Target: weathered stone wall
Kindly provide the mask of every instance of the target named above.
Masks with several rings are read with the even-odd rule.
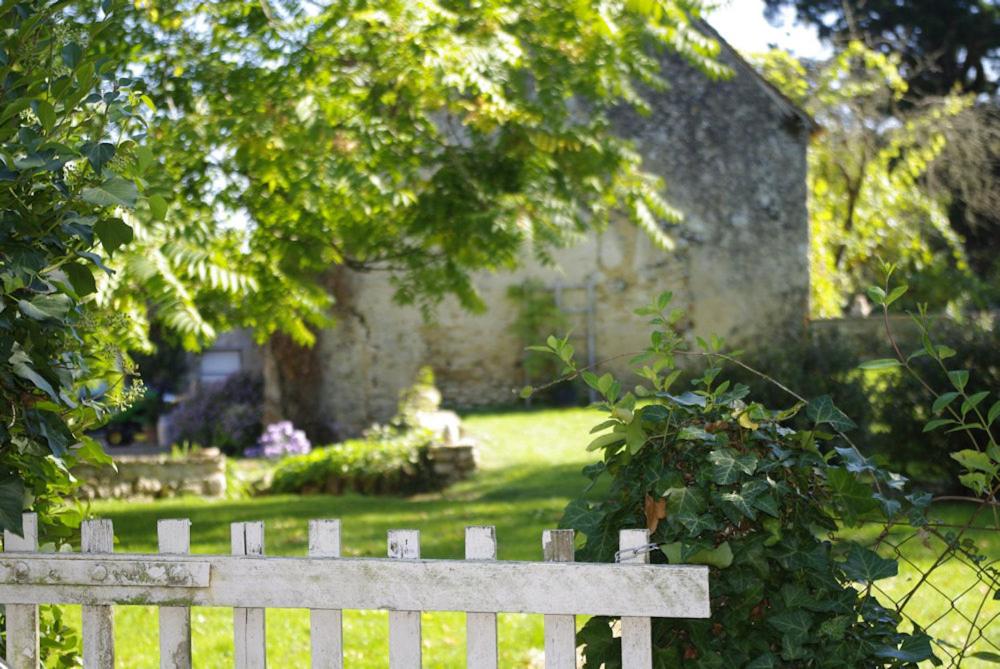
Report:
[[[80,466],[72,471],[81,482],[79,494],[83,499],[117,499],[170,497],[185,494],[193,494],[209,497],[220,497],[226,494],[225,456],[217,449],[209,448],[178,458],[165,454],[141,455],[116,455],[114,458],[118,471],[105,467]]]
[[[676,304],[689,310],[691,334],[716,334],[739,340],[771,336],[778,330],[801,328],[808,311],[808,237],[805,182],[808,121],[757,77],[729,50],[722,57],[736,72],[731,80],[713,83],[687,65],[669,56],[664,59],[671,90],[650,96],[653,113],[645,117],[623,111],[616,121],[620,132],[635,139],[649,170],[665,178],[668,200],[684,213],[685,221],[677,230],[680,248],[669,254],[656,249],[640,231],[623,223],[555,254],[556,266],[541,266],[529,258],[517,273],[477,275],[474,281],[489,308],[484,315],[471,315],[449,301],[436,310],[433,322],[425,322],[416,309],[401,307],[392,301],[392,289],[384,275],[341,272],[338,277],[338,326],[320,334],[317,355],[324,365],[318,394],[321,414],[336,421],[336,431],[346,435],[394,414],[399,391],[411,383],[420,365],[432,364],[446,403],[462,405],[510,402],[521,383],[522,343],[510,332],[518,307],[505,296],[509,286],[532,277],[551,286],[594,286],[596,359],[606,359],[642,349],[647,341],[646,327],[632,312],[663,290],[673,290]],[[585,292],[566,291],[567,300],[581,300]],[[609,365],[620,372],[628,356]]]

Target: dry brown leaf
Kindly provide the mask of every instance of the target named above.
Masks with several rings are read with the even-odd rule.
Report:
[[[666,499],[663,498],[655,499],[648,494],[645,496],[644,509],[647,529],[652,533],[655,532],[660,521],[666,517]]]

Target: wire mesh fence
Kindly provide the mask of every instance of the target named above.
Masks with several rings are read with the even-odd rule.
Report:
[[[897,524],[885,527],[872,542],[882,556],[897,559],[900,571],[895,578],[873,584],[873,591],[883,603],[891,604],[907,623],[923,630],[931,637],[938,666],[971,669],[1000,666],[1000,506],[993,502],[975,504],[943,501],[937,505],[930,521],[922,525]]]

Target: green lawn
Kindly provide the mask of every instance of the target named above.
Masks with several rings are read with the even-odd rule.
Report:
[[[344,556],[385,556],[387,529],[412,527],[421,530],[422,556],[460,558],[463,554],[464,526],[480,524],[496,525],[500,559],[540,560],[542,530],[557,527],[563,507],[587,485],[579,470],[593,459],[584,450],[590,428],[601,419],[599,413],[585,408],[523,412],[467,415],[465,425],[481,442],[481,470],[474,479],[453,486],[444,493],[409,498],[348,496],[274,496],[235,501],[208,501],[192,498],[146,503],[95,503],[95,514],[113,519],[119,551],[156,552],[156,519],[186,517],[192,521],[191,536],[194,553],[229,553],[229,523],[234,521],[265,520],[266,553],[273,555],[303,555],[307,544],[307,521],[312,518],[341,518]],[[155,610],[147,607],[119,607],[116,611],[117,667],[139,668],[156,667],[158,639]],[[345,612],[345,658],[348,667],[387,667],[387,615],[379,612]],[[269,610],[267,621],[269,663],[279,667],[308,667],[308,615],[299,610]],[[200,608],[193,612],[195,667],[232,667],[231,614],[228,610]],[[425,646],[424,667],[464,666],[465,623],[463,614],[425,614],[423,618]],[[501,667],[540,666],[543,641],[540,616],[506,615],[500,616]]]
[[[601,418],[597,412],[583,409],[469,414],[465,426],[481,440],[481,470],[474,479],[454,486],[444,493],[407,498],[345,496],[267,497],[235,501],[207,501],[191,498],[151,503],[102,503],[94,506],[98,516],[113,518],[120,551],[156,552],[156,519],[185,517],[191,520],[194,553],[229,553],[229,521],[265,520],[267,553],[273,555],[304,555],[307,519],[337,517],[343,520],[343,553],[352,556],[384,556],[388,528],[420,528],[423,556],[461,558],[465,525],[490,524],[497,526],[500,559],[540,559],[542,530],[556,526],[564,505],[586,486],[579,469],[592,460],[582,447],[588,442],[588,430]],[[157,665],[157,628],[154,608],[120,606],[116,611],[118,667],[150,668]],[[387,667],[387,617],[380,612],[345,612],[345,653],[348,667]],[[268,615],[268,653],[272,667],[308,667],[308,615],[302,610],[269,610]],[[196,668],[232,667],[231,615],[228,610],[198,608],[193,613]],[[463,614],[424,614],[424,667],[464,667],[464,618]],[[539,616],[504,615],[500,617],[501,667],[541,666],[542,628]],[[919,619],[929,621],[948,611],[947,600],[925,587],[907,610]],[[960,611],[970,615],[984,602],[983,614],[1000,613],[1000,604],[983,585],[968,584],[974,587],[959,602]],[[946,592],[965,591],[969,573],[959,563],[950,563],[937,571],[931,581]],[[915,539],[903,545],[906,556],[920,566],[933,560],[935,541]],[[915,568],[903,563],[899,578],[881,584],[896,597],[915,582]],[[931,630],[938,635],[965,637],[958,614],[952,613]],[[1000,543],[996,532],[973,535],[992,560],[1000,559]],[[934,512],[943,520],[954,523],[967,517],[967,509],[949,505]],[[1000,645],[1000,621],[986,635]],[[961,667],[993,666],[969,659]]]

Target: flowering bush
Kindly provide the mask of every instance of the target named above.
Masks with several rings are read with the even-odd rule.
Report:
[[[288,455],[301,455],[308,454],[311,450],[311,444],[303,431],[295,428],[291,421],[281,421],[268,425],[259,439],[256,446],[246,449],[244,453],[247,457],[260,457],[275,459]]]

